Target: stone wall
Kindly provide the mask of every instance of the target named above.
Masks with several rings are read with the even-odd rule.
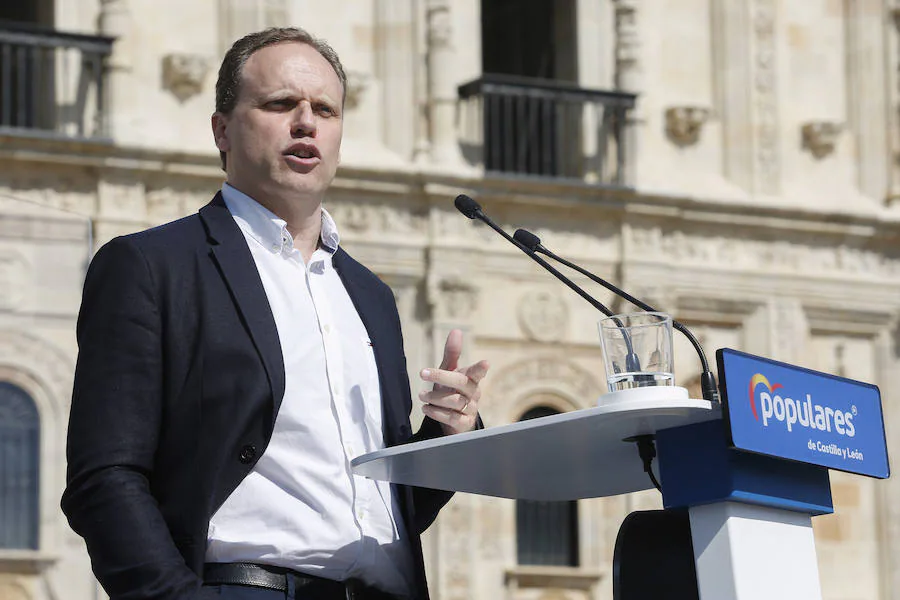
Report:
[[[114,143],[82,143],[0,136],[0,377],[27,389],[39,406],[42,421],[41,544],[39,552],[0,552],[0,600],[92,600],[99,595],[80,539],[69,531],[57,507],[64,480],[63,440],[75,357],[74,326],[88,252],[111,238],[190,214],[210,199],[223,180],[209,130],[215,70],[229,39],[269,24],[298,23],[333,42],[350,75],[342,164],[326,206],[336,218],[346,247],[393,287],[401,315],[414,394],[419,368],[437,363],[446,333],[455,326],[466,331],[465,359],[488,358],[493,366],[485,385],[483,417],[490,426],[513,422],[537,404],[568,411],[592,406],[605,388],[594,310],[487,229],[463,218],[451,205],[456,193],[470,193],[504,228],[528,227],[551,249],[614,281],[691,326],[709,353],[727,346],[878,384],[882,390],[891,453],[900,454],[900,221],[896,74],[900,58],[892,6],[870,0],[814,0],[798,5],[770,0],[670,0],[653,5],[629,0],[578,0],[578,77],[583,86],[637,91],[640,100],[629,122],[628,178],[635,190],[608,190],[580,182],[532,181],[487,175],[460,150],[456,86],[480,75],[479,2],[430,0],[377,0],[322,8],[317,2],[278,0],[57,0],[57,27],[119,36],[109,68]],[[424,538],[433,598],[611,599],[611,559],[618,525],[629,511],[659,506],[658,493],[579,502],[579,568],[517,566],[513,501],[458,494]],[[894,481],[878,482],[836,473],[832,478],[836,514],[814,520],[824,597],[829,600],[900,600],[900,489]],[[679,383],[695,387],[699,364],[685,339],[676,339],[676,370]],[[597,289],[600,301],[625,309],[611,294]]]

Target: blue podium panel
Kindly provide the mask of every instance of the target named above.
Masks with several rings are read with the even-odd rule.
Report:
[[[877,386],[807,369],[729,349],[719,349],[717,354],[725,420],[731,443],[736,449],[879,478],[888,478],[890,473],[885,436],[880,392]]]

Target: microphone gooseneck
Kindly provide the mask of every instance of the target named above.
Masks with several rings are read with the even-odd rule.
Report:
[[[480,205],[475,200],[461,193],[456,198],[454,203],[457,209],[469,219],[478,219],[486,224],[504,238],[522,251],[564,283],[602,313],[608,316],[614,315],[611,310],[591,296],[547,262],[532,252],[525,246],[508,234],[484,213]]]
[[[609,317],[614,317],[613,312],[607,307],[601,303],[539,256],[525,244],[511,236],[486,215],[479,203],[467,195],[461,194],[456,197],[454,203],[455,207],[465,216],[470,219],[478,219],[486,224],[504,238],[518,248],[602,313]],[[627,351],[625,361],[627,370],[631,372],[637,372],[641,370],[639,360],[633,349],[630,337],[623,328],[623,335]],[[613,319],[621,329],[623,324],[618,319]]]
[[[654,308],[617,287],[583,268],[555,254],[542,245],[539,237],[524,229],[518,229],[514,235],[514,240],[533,253],[539,252],[580,273],[636,306],[646,311],[657,312]],[[697,352],[701,362],[702,371],[700,381],[702,394],[704,399],[711,402],[719,402],[719,396],[717,384],[714,376],[710,370],[705,353],[700,343],[689,329],[678,321],[673,319],[673,328],[685,335]]]

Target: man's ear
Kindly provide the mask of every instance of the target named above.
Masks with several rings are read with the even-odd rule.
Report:
[[[227,125],[228,117],[220,112],[215,112],[211,118],[211,125],[215,143],[217,148],[222,152],[228,152],[230,149],[230,142],[227,133]]]

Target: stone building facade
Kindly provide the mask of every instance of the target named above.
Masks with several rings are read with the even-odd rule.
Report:
[[[900,9],[894,0],[568,0],[556,2],[485,0],[372,0],[319,3],[303,0],[33,0],[1,10],[0,55],[0,394],[18,394],[0,421],[37,428],[20,446],[37,457],[36,467],[20,474],[34,498],[24,533],[0,538],[0,600],[92,600],[104,596],[92,577],[82,541],[69,530],[58,506],[65,478],[64,439],[76,350],[74,328],[84,271],[92,251],[113,237],[189,214],[207,202],[223,181],[209,126],[217,65],[231,40],[268,25],[297,24],[332,42],[349,72],[342,164],[328,201],[348,249],[393,287],[401,314],[411,374],[437,360],[448,329],[465,330],[466,355],[492,361],[482,413],[487,424],[514,423],[535,407],[558,412],[590,407],[606,388],[593,309],[484,227],[462,218],[451,205],[456,193],[470,193],[505,228],[528,227],[553,249],[689,323],[708,350],[731,347],[878,384],[882,391],[891,453],[900,457]],[[578,501],[566,564],[520,564],[515,501],[458,494],[425,537],[430,584],[435,599],[611,599],[611,556],[619,522],[632,510],[660,505],[657,493]],[[814,519],[821,579],[827,600],[900,600],[900,483],[832,474],[836,514]],[[686,341],[676,344],[676,380],[694,388],[700,366]],[[599,300],[625,310],[612,296],[598,289]]]

